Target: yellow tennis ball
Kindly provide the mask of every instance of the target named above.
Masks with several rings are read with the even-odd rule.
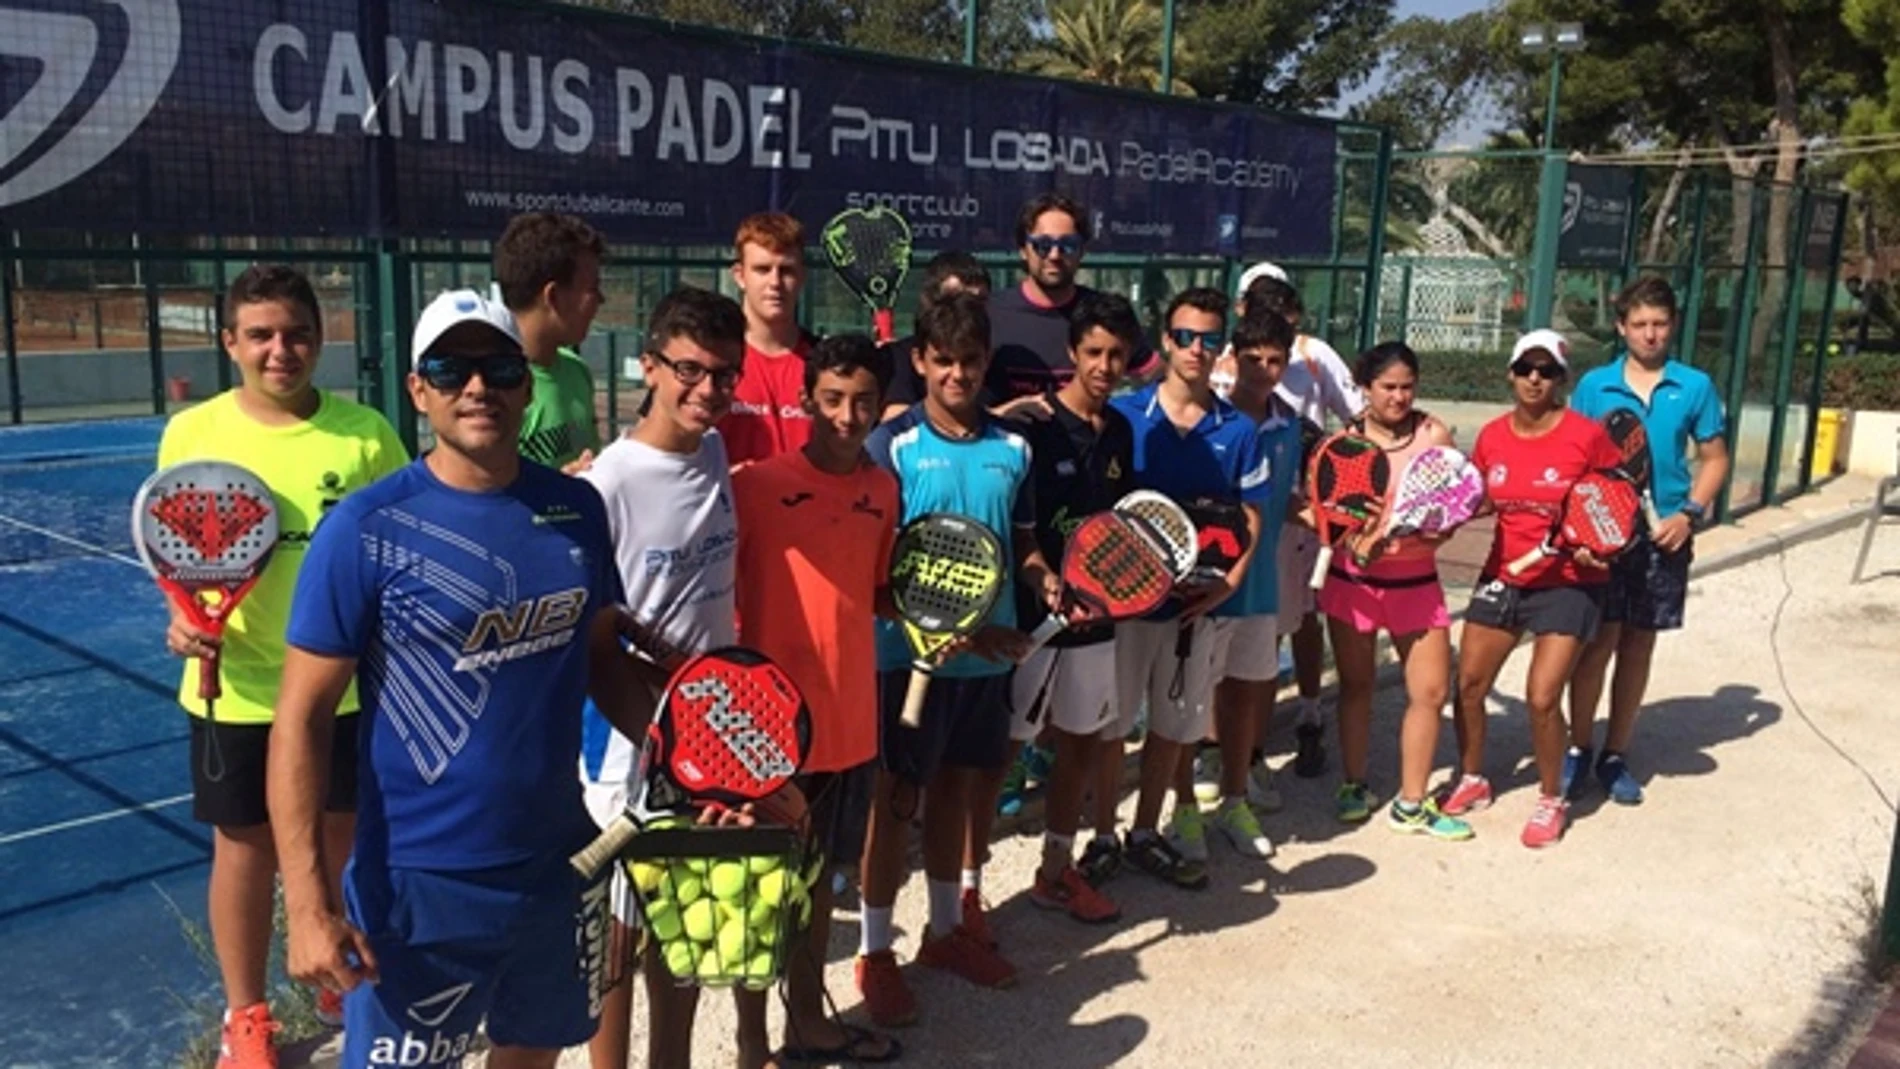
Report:
[[[748,945],[748,930],[742,918],[736,918],[725,923],[719,930],[717,940],[718,951],[722,960],[730,968],[736,968],[745,961]]]
[[[659,889],[666,874],[662,867],[648,862],[635,862],[629,868],[629,875],[634,885],[641,893],[650,895]]]
[[[762,874],[757,878],[756,891],[759,900],[775,907],[781,904],[785,899],[790,881],[782,868]]]
[[[688,938],[698,943],[705,943],[713,940],[716,930],[716,913],[710,900],[700,899],[686,906],[681,915],[684,931]]]
[[[744,893],[747,882],[747,870],[744,864],[737,861],[727,860],[720,862],[713,866],[708,877],[708,884],[714,897],[724,901],[738,900]]]
[[[650,903],[647,910],[647,918],[649,930],[664,943],[678,940],[683,931],[682,920],[679,909],[671,900],[664,898],[657,898]]]
[[[737,971],[726,969],[717,953],[706,953],[698,960],[698,977],[703,981],[712,981],[725,979],[729,972]]]
[[[664,960],[669,971],[678,978],[693,978],[696,974],[701,960],[693,944],[683,940],[666,944],[664,951]]]
[[[766,950],[761,950],[746,961],[743,974],[748,980],[767,980],[771,979],[775,970],[775,959],[773,954]]]
[[[746,859],[746,865],[751,874],[757,875],[766,873],[781,868],[783,863],[782,858],[775,856],[754,856]]]
[[[712,865],[710,859],[702,857],[685,858],[683,863],[686,868],[695,874],[704,877],[710,872]]]
[[[683,868],[675,868],[669,873],[672,883],[672,896],[683,907],[704,897],[704,884],[701,876]]]
[[[773,945],[777,942],[781,908],[761,900],[754,900],[747,913],[747,926],[764,945]]]

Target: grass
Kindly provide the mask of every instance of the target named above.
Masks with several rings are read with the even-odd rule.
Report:
[[[208,927],[187,915],[170,896],[160,892],[210,984],[211,994],[188,995],[168,987],[167,994],[194,1020],[189,1037],[172,1061],[176,1069],[215,1069],[219,1058],[224,1004],[216,953]],[[276,1041],[280,1048],[321,1035],[326,1030],[317,1018],[314,992],[290,979],[285,968],[286,925],[281,888],[274,895],[271,944],[267,973],[267,989],[272,1015],[281,1028]]]

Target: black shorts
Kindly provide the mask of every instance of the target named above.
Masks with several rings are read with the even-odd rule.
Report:
[[[265,777],[271,724],[217,722],[214,726],[200,716],[188,716],[191,723],[189,748],[193,791],[193,817],[199,822],[222,827],[243,827],[268,824]],[[326,812],[348,813],[356,810],[359,713],[336,717],[333,732]],[[217,753],[210,752],[211,732],[216,731]],[[214,780],[207,775],[207,762],[211,773],[218,773],[221,759],[222,775]]]
[[[1679,629],[1683,623],[1693,549],[1692,539],[1673,552],[1665,552],[1644,537],[1612,563],[1604,612],[1604,622],[1625,624],[1642,630],[1663,631]]]
[[[845,770],[811,773],[798,777],[797,782],[808,803],[813,838],[825,857],[827,866],[856,866],[859,862],[867,835],[876,761],[870,761]]]
[[[1465,612],[1465,621],[1515,633],[1528,632],[1534,635],[1555,634],[1573,636],[1586,642],[1594,637],[1601,622],[1607,584],[1529,588],[1516,587],[1490,576],[1481,576]]]
[[[881,725],[880,751],[884,769],[918,787],[927,784],[941,766],[986,769],[1002,767],[1008,759],[1010,716],[1010,672],[981,677],[937,677],[930,680],[918,728],[906,727],[900,719],[910,680],[910,668],[879,672],[879,698]]]

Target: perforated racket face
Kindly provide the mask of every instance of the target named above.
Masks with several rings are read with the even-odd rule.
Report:
[[[672,675],[650,732],[658,748],[659,765],[689,798],[735,804],[757,799],[778,790],[801,766],[810,741],[810,715],[800,691],[780,667],[753,649],[728,647],[693,656]]]
[[[1346,434],[1334,435],[1320,446],[1313,460],[1309,481],[1314,505],[1332,524],[1344,527],[1364,522],[1377,504],[1383,501],[1390,486],[1390,464],[1382,449],[1368,439]]]
[[[822,233],[822,243],[829,263],[841,280],[862,299],[875,307],[888,308],[894,303],[908,269],[912,248],[912,231],[902,216],[886,207],[876,206],[870,209],[848,209],[829,220]]]
[[[176,464],[155,473],[143,483],[134,501],[131,532],[143,563],[155,577],[185,586],[237,585],[254,578],[263,570],[279,538],[279,524],[274,498],[262,480],[248,470],[228,462],[204,460]]]
[[[1199,533],[1187,511],[1171,499],[1156,491],[1138,490],[1123,497],[1114,507],[1115,512],[1140,518],[1146,524],[1141,530],[1158,538],[1175,579],[1185,578],[1193,569],[1199,553]]]
[[[1067,597],[1088,617],[1107,619],[1123,619],[1141,616],[1161,606],[1173,588],[1169,559],[1136,525],[1144,521],[1125,518],[1111,511],[1090,515],[1072,533],[1064,552],[1062,573]]]
[[[1609,412],[1602,421],[1605,429],[1621,458],[1619,469],[1640,491],[1648,487],[1652,477],[1652,460],[1645,426],[1637,412],[1620,408]]]
[[[1187,502],[1184,507],[1197,529],[1197,554],[1194,569],[1199,572],[1226,574],[1246,552],[1251,543],[1245,512],[1238,502],[1212,497],[1198,497]]]
[[[1442,533],[1469,521],[1483,502],[1484,490],[1483,476],[1463,453],[1448,447],[1430,447],[1415,455],[1405,467],[1395,491],[1387,529],[1393,535],[1420,533]]]
[[[1626,550],[1636,536],[1637,520],[1641,510],[1640,492],[1626,479],[1615,473],[1595,472],[1583,476],[1566,492],[1561,537],[1565,545],[1586,550],[1601,559],[1608,559]]]
[[[920,653],[929,652],[923,639],[933,637],[929,649],[974,631],[983,622],[1001,590],[1006,565],[999,539],[983,525],[962,516],[934,512],[917,518],[902,529],[893,547],[890,587],[895,605],[908,624],[907,633]]]

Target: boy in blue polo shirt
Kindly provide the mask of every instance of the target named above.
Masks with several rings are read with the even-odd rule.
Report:
[[[1137,484],[1184,502],[1203,495],[1240,502],[1246,515],[1252,548],[1260,544],[1261,510],[1271,490],[1254,422],[1214,394],[1211,383],[1212,367],[1225,342],[1226,297],[1211,288],[1193,288],[1177,294],[1169,305],[1163,342],[1168,368],[1162,380],[1111,402],[1128,420],[1134,432],[1134,463]],[[1174,886],[1198,891],[1208,885],[1204,863],[1186,857],[1157,833],[1160,810],[1190,748],[1206,736],[1211,724],[1213,631],[1205,615],[1240,587],[1253,555],[1251,547],[1224,576],[1182,584],[1175,601],[1152,617],[1117,625],[1117,695],[1119,718],[1115,737],[1125,737],[1145,699],[1149,710],[1149,728],[1142,752],[1137,809],[1124,845],[1129,862]],[[1184,623],[1190,629],[1189,653],[1184,660],[1176,656],[1177,638]],[[1179,811],[1194,809],[1191,788]]]
[[[1618,332],[1626,342],[1626,357],[1583,375],[1571,400],[1573,409],[1599,420],[1619,407],[1633,410],[1643,418],[1653,460],[1652,495],[1660,524],[1613,564],[1602,627],[1579,659],[1570,686],[1571,745],[1563,765],[1562,784],[1566,798],[1578,795],[1592,763],[1595,712],[1611,659],[1616,660],[1605,745],[1595,764],[1596,776],[1614,802],[1640,804],[1644,792],[1624,761],[1648,682],[1656,634],[1682,626],[1695,525],[1706,516],[1729,474],[1730,460],[1724,437],[1725,419],[1715,385],[1706,373],[1669,357],[1669,345],[1677,317],[1677,297],[1667,281],[1651,276],[1631,282],[1617,298]],[[1692,442],[1697,462],[1692,478],[1688,457]]]

